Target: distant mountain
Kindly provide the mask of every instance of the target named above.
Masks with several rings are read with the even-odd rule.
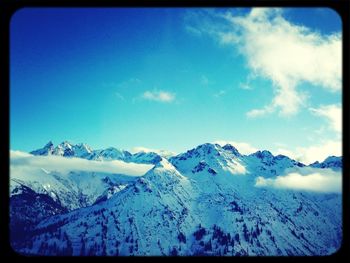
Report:
[[[161,159],[161,155],[154,152],[143,152],[143,151],[132,154],[126,150],[122,150],[112,147],[106,149],[94,150],[86,144],[81,143],[76,145],[66,141],[54,147],[53,143],[50,141],[42,148],[29,152],[34,155],[52,155],[68,157],[74,157],[100,161],[103,160],[121,160],[127,162],[141,163],[148,164],[153,164],[158,163]]]
[[[38,149],[31,152],[30,153],[34,155],[53,155],[55,151],[54,145],[53,145],[52,141],[50,141],[42,148]]]
[[[86,157],[88,158],[86,159],[95,160],[119,160],[130,161],[132,154],[127,151],[117,149],[113,147],[110,147],[110,148],[99,150],[92,151],[90,155]]]
[[[39,155],[60,155],[68,158],[74,156],[91,160],[122,160],[130,162],[153,164],[153,168],[142,176],[132,178],[121,175],[81,172],[72,172],[65,176],[49,171],[38,171],[37,175],[31,178],[24,174],[11,179],[11,226],[16,234],[16,222],[27,222],[28,227],[24,236],[14,235],[12,242],[15,249],[23,254],[46,255],[227,255],[231,256],[252,255],[327,255],[336,251],[340,246],[342,238],[342,221],[341,194],[309,192],[292,190],[255,187],[256,180],[259,176],[267,179],[279,177],[287,172],[297,172],[304,168],[320,171],[330,168],[340,172],[342,157],[329,157],[324,162],[308,166],[282,155],[275,156],[267,151],[261,151],[248,155],[242,155],[232,144],[223,146],[207,143],[167,159],[156,154],[142,152],[134,154],[112,148],[104,150],[78,151],[75,145],[62,145],[62,151],[58,151],[50,144],[31,153]],[[33,221],[26,220],[26,214],[38,219]],[[44,207],[47,214],[41,212]],[[38,200],[33,204],[32,199]]]
[[[317,161],[313,163],[310,165],[311,167],[320,168],[327,168],[338,169],[342,169],[342,157],[330,156],[324,160],[324,161],[320,163]]]
[[[35,150],[31,152],[30,153],[34,155],[53,155],[69,157],[77,157],[84,158],[91,154],[92,150],[88,145],[84,144],[79,144],[75,145],[68,142],[67,141],[63,142],[55,147],[54,146],[52,142],[53,141],[49,141],[43,148]]]
[[[129,160],[132,162],[138,163],[155,164],[159,163],[162,159],[162,158],[159,154],[152,152],[138,152],[131,156]]]

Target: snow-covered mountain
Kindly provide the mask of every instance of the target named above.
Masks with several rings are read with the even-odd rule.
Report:
[[[324,161],[320,163],[317,161],[310,165],[311,167],[320,168],[330,168],[334,170],[337,170],[342,169],[342,158],[340,157],[332,156],[328,156]]]
[[[121,160],[127,162],[139,163],[150,164],[154,164],[158,163],[161,159],[161,155],[157,153],[153,152],[147,152],[141,151],[133,154],[125,150],[118,149],[113,147],[110,147],[106,149],[93,150],[89,145],[81,143],[79,144],[73,144],[69,142],[65,141],[54,147],[53,143],[50,141],[42,148],[32,151],[31,154],[43,156],[52,155],[68,157],[73,157],[82,158],[90,160],[104,161],[109,160]],[[166,154],[169,155],[166,151],[163,156]]]
[[[43,148],[38,149],[31,152],[30,153],[34,155],[53,155],[55,152],[55,148],[53,143],[51,142],[53,141],[49,141]]]
[[[60,155],[66,157],[73,156],[90,160],[108,161],[114,159],[130,162],[153,164],[153,168],[142,176],[134,177],[112,174],[103,174],[88,172],[71,172],[66,175],[41,170],[34,174],[11,176],[11,221],[12,245],[19,253],[41,255],[233,255],[324,255],[333,253],[339,248],[342,238],[342,214],[340,193],[330,193],[310,192],[292,189],[257,187],[257,179],[274,180],[290,173],[298,173],[307,169],[319,174],[326,173],[330,168],[341,175],[341,157],[330,157],[320,164],[308,166],[282,155],[275,156],[267,151],[261,151],[248,155],[241,155],[233,145],[222,146],[208,143],[167,159],[154,153],[141,153],[131,154],[112,148],[95,151],[77,151],[76,145],[62,145],[61,149],[72,149],[69,155],[69,150],[57,151],[51,143],[31,153],[38,155]],[[18,225],[23,227],[27,223],[26,231],[27,235],[18,236]],[[46,212],[40,212],[44,207]]]
[[[53,155],[69,157],[76,157],[85,158],[91,154],[92,150],[88,145],[84,144],[77,144],[75,145],[67,141],[65,141],[55,147],[54,146],[52,142],[53,141],[49,141],[43,148],[32,151],[31,154],[36,155]]]

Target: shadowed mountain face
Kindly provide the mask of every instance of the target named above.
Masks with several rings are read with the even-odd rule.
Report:
[[[165,158],[156,153],[131,153],[113,148],[94,150],[84,143],[76,145],[65,142],[55,147],[51,142],[31,154],[39,156],[61,156],[65,158],[79,158],[104,162],[118,160],[129,163],[151,164],[150,168],[143,176],[130,176],[123,174],[72,171],[68,172],[39,170],[34,175],[14,173],[11,166],[10,212],[11,220],[11,243],[14,249],[22,254],[35,255],[224,255],[232,256],[251,255],[329,255],[340,247],[342,236],[342,225],[341,194],[336,192],[305,191],[294,188],[270,187],[259,184],[263,179],[267,182],[278,182],[288,174],[317,174],[325,177],[341,175],[342,157],[329,157],[323,162],[307,166],[284,155],[273,156],[269,151],[261,151],[248,155],[241,155],[233,145],[204,144],[179,155]]]

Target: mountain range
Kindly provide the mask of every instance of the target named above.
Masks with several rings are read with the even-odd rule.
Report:
[[[112,165],[127,164],[143,165],[148,170],[137,177],[129,174],[81,170],[63,171],[56,169],[48,170],[40,167],[30,170],[18,167],[11,157],[10,174],[10,222],[11,244],[14,250],[24,255],[153,255],[187,255],[233,256],[256,255],[262,256],[289,255],[328,255],[337,251],[342,242],[342,197],[340,192],[309,191],[295,187],[286,187],[279,182],[296,174],[303,176],[316,175],[325,177],[342,176],[342,157],[329,156],[325,161],[307,165],[283,155],[274,156],[271,152],[265,150],[246,155],[241,154],[233,145],[204,144],[180,154],[174,155],[145,152],[132,153],[111,147],[103,150],[94,150],[86,144],[75,144],[63,142],[55,147],[50,141],[45,146],[26,155],[32,158],[45,158],[49,162],[51,157],[74,160],[80,159],[103,163],[119,160]]]

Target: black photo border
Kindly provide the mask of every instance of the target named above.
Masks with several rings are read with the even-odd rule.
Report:
[[[117,262],[127,260],[142,262],[147,261],[183,260],[198,261],[208,260],[229,262],[238,261],[254,262],[259,261],[278,262],[282,261],[289,262],[299,261],[336,262],[350,259],[349,227],[350,223],[349,211],[350,207],[349,154],[349,91],[350,87],[349,78],[349,64],[350,58],[349,53],[350,45],[349,41],[350,25],[350,1],[346,0],[233,0],[177,0],[123,0],[119,1],[97,0],[87,0],[83,1],[75,0],[1,0],[0,5],[0,48],[1,70],[0,74],[1,132],[2,136],[1,143],[1,187],[0,245],[1,259],[5,259],[17,261],[28,261],[42,262],[67,260],[74,261],[100,261]],[[18,10],[27,7],[101,7],[327,7],[336,11],[342,19],[343,55],[342,71],[343,81],[342,97],[343,117],[343,187],[342,197],[343,205],[343,236],[342,245],[336,253],[328,256],[295,256],[289,257],[285,256],[243,257],[98,257],[83,257],[33,256],[27,257],[17,253],[10,247],[9,230],[9,171],[10,161],[9,154],[10,146],[9,142],[10,134],[10,62],[10,24],[12,15]]]

